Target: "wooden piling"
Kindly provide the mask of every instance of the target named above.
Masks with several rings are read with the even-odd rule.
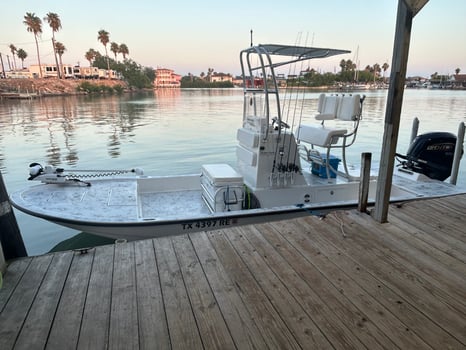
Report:
[[[20,257],[26,257],[27,253],[16,219],[10,203],[1,172],[0,173],[0,245],[3,249],[4,259],[8,260]]]
[[[380,161],[380,166],[377,185],[375,207],[373,213],[374,219],[381,223],[387,222],[389,202],[391,190],[395,156],[398,137],[399,128],[406,73],[411,32],[412,22],[414,15],[413,10],[405,0],[399,0],[392,62],[391,66],[390,83],[387,99],[386,107],[384,133],[382,143],[383,146]]]
[[[463,146],[465,135],[465,124],[466,123],[462,122],[459,124],[456,143],[453,162],[452,166],[450,182],[451,184],[456,185],[459,170],[459,166],[463,153]]]
[[[2,281],[1,283],[2,273],[3,275],[6,269],[6,263],[1,244],[0,245],[0,287],[1,289]]]
[[[358,207],[358,211],[362,212],[366,212],[367,208],[368,196],[369,191],[370,173],[371,163],[371,159],[372,153],[361,153],[361,164],[360,181],[359,190]]]

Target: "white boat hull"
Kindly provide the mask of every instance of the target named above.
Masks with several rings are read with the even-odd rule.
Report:
[[[330,183],[314,176],[316,182],[308,186],[300,186],[293,189],[275,189],[263,190],[262,197],[279,198],[287,204],[264,208],[211,212],[202,198],[199,174],[181,176],[163,177],[151,177],[139,176],[124,178],[100,179],[91,181],[91,186],[52,184],[43,184],[32,186],[12,194],[10,198],[14,207],[34,216],[74,229],[112,238],[132,240],[220,229],[230,227],[291,218],[308,215],[323,215],[331,211],[357,207],[359,182],[340,182],[333,178]],[[438,181],[423,182],[418,180],[405,177],[395,177],[391,198],[392,202],[464,193],[464,189]],[[313,202],[293,201],[293,198],[303,198],[302,193],[312,193]],[[371,181],[369,203],[374,203],[375,181]]]

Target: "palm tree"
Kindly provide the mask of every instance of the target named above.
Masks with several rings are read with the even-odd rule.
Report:
[[[126,60],[126,55],[130,54],[129,53],[129,50],[127,46],[127,45],[122,43],[122,44],[119,45],[119,54],[120,52],[123,56],[123,60]]]
[[[15,54],[17,54],[17,49],[14,44],[10,44],[9,47],[11,51],[13,57],[14,65],[14,70],[16,70],[16,67]]]
[[[214,70],[213,68],[208,68],[207,79],[210,83],[211,82],[212,72],[213,74]]]
[[[63,72],[62,56],[66,50],[66,48],[62,43],[57,41],[56,43],[55,41],[55,52],[59,57],[60,62],[59,71],[62,72]],[[61,72],[60,75],[58,76],[61,76]]]
[[[342,59],[340,62],[339,67],[340,65],[341,69],[342,72],[346,70],[346,60]]]
[[[112,51],[115,56],[115,60],[116,62],[117,58],[116,56],[119,51],[120,53],[120,45],[119,45],[115,42],[113,40],[110,44],[110,51]]]
[[[107,65],[108,71],[110,70],[108,54],[107,49],[107,45],[109,41],[109,33],[103,29],[98,32],[98,40],[104,45],[106,54],[107,61]]]
[[[59,31],[60,28],[61,30],[61,21],[59,17],[56,13],[49,12],[44,19],[45,22],[46,20],[52,29],[52,43],[54,50],[54,54],[59,80],[61,77],[61,72],[60,68],[58,64],[56,48],[55,39],[55,32]]]
[[[376,76],[380,73],[381,69],[379,64],[377,63],[375,63],[373,67],[374,73],[374,84],[376,80]]]
[[[27,26],[27,30],[28,32],[32,32],[34,35],[36,46],[37,56],[40,74],[41,79],[43,77],[42,72],[40,60],[39,48],[38,43],[37,37],[42,33],[42,22],[40,18],[35,15],[35,13],[27,13],[25,14],[23,23]]]
[[[17,50],[17,54],[18,58],[22,61],[22,69],[24,69],[24,61],[27,57],[28,55],[26,51],[20,48],[20,49]]]
[[[460,72],[461,71],[460,68],[456,68],[455,71],[455,72],[457,76]]]
[[[110,47],[110,51],[112,51],[113,52],[115,57],[115,61],[117,61],[117,54],[119,53],[120,49],[119,45],[115,42],[111,42]]]
[[[92,62],[95,58],[97,53],[94,49],[90,48],[85,54],[86,61],[87,60],[88,60],[90,64],[90,67],[92,67]]]

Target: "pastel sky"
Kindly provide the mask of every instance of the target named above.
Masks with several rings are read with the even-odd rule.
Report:
[[[295,44],[352,50],[351,54],[312,63],[312,67],[321,71],[339,71],[339,60],[344,59],[356,60],[362,69],[367,65],[391,63],[398,0],[242,0],[230,1],[208,0],[174,0],[90,1],[23,0],[1,2],[0,51],[7,69],[6,55],[11,56],[9,43],[25,50],[29,54],[24,66],[37,62],[33,33],[28,33],[23,23],[25,12],[32,12],[42,19],[49,12],[58,13],[63,27],[56,35],[56,39],[64,44],[67,50],[63,56],[63,63],[89,65],[83,55],[91,48],[104,53],[104,47],[97,39],[98,30],[103,29],[110,33],[110,40],[119,44],[124,43],[128,46],[131,58],[144,66],[170,68],[183,75],[190,73],[197,75],[211,67],[218,72],[240,74],[239,51],[250,45],[250,32],[252,28],[254,44]],[[436,71],[440,74],[453,74],[456,68],[460,68],[462,73],[466,73],[466,0],[430,0],[414,19],[413,23],[408,70],[408,75],[419,75],[427,77]],[[44,22],[40,45],[41,62],[53,63],[51,38],[52,33],[48,23]]]

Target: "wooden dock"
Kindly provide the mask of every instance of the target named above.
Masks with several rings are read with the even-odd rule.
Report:
[[[9,265],[0,294],[0,349],[207,349],[466,349],[466,195],[415,202],[390,207],[388,224],[378,224],[367,215],[352,211],[335,212],[323,218],[312,217],[230,229],[98,247],[85,254],[70,251],[20,259]]]

